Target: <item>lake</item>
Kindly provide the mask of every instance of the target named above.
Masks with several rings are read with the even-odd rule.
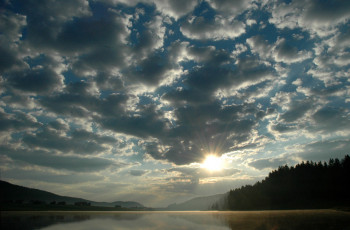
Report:
[[[185,230],[225,230],[229,229],[236,230],[287,230],[291,229],[306,230],[330,230],[350,230],[350,213],[346,212],[331,210],[295,210],[291,211],[219,211],[159,212],[70,212],[63,211],[31,212],[1,212],[1,230],[9,229],[13,230],[20,229],[29,230],[34,229],[57,230],[80,229],[102,230],[113,229],[123,230],[130,229],[136,230],[141,229],[146,230],[150,229],[155,230],[161,229],[172,230],[178,229]]]

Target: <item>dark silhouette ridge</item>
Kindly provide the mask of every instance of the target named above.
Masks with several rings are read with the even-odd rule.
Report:
[[[0,203],[1,205],[0,210],[4,210],[6,207],[12,210],[12,208],[19,208],[23,207],[34,208],[32,207],[38,208],[42,206],[45,208],[68,209],[73,207],[71,206],[82,207],[91,207],[89,206],[100,207],[113,208],[117,207],[131,209],[141,209],[145,208],[142,204],[132,201],[101,202],[96,202],[79,198],[64,196],[62,196],[42,190],[29,188],[17,185],[12,184],[8,182],[0,180]]]
[[[276,170],[272,171],[265,179],[253,185],[248,185],[229,191],[226,198],[223,209],[234,210],[260,210],[295,209],[310,209],[341,208],[346,208],[350,207],[350,158],[347,154],[342,160],[336,159],[330,159],[328,163],[307,161],[290,167],[286,165],[280,167]],[[216,209],[218,205],[214,204],[212,209]]]
[[[214,203],[218,202],[219,204],[221,200],[223,200],[224,195],[226,194],[219,194],[215,195],[202,197],[197,197],[178,204],[171,204],[166,208],[162,209],[165,210],[184,211],[195,210],[199,210],[203,211],[206,210],[210,210],[213,204]]]

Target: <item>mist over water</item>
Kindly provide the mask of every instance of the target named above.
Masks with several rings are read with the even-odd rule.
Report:
[[[157,230],[163,229],[172,230],[179,229],[204,230],[208,229],[215,230],[224,230],[228,229],[241,230],[268,230],[272,229],[276,230],[280,229],[317,230],[325,230],[330,229],[345,230],[350,229],[350,213],[331,210],[315,210],[299,211],[271,211],[225,212],[124,212],[4,212],[1,216],[1,229],[23,229],[27,230],[32,229],[58,230],[75,229],[116,229],[120,230],[129,229],[148,229]]]

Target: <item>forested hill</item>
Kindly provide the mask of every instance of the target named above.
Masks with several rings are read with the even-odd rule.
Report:
[[[144,206],[138,202],[130,201],[103,202],[96,202],[84,199],[73,197],[62,196],[42,190],[30,188],[12,184],[8,182],[0,180],[0,204],[27,203],[39,202],[43,202],[48,204],[52,202],[63,202],[67,204],[73,204],[78,202],[89,203],[93,206],[102,207],[112,207],[119,206],[125,208],[143,208]]]
[[[343,159],[330,159],[328,163],[324,162],[303,162],[293,167],[285,166],[281,166],[276,170],[271,172],[264,180],[253,185],[247,185],[229,192],[225,204],[224,209],[235,210],[251,210],[286,209],[306,209],[323,208],[350,207],[350,158],[347,154]]]

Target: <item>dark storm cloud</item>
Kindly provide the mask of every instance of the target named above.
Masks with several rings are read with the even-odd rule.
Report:
[[[145,170],[130,170],[129,173],[130,175],[135,176],[141,176],[147,173],[149,171]]]
[[[343,158],[346,154],[350,154],[350,141],[349,139],[346,139],[342,140],[328,140],[311,142],[311,143],[303,145],[297,145],[295,149],[299,152],[295,153],[300,157],[305,160],[320,161],[327,161],[331,158],[339,158],[339,159]]]
[[[115,116],[119,117],[123,114],[125,110],[124,106],[129,96],[122,94],[111,94],[104,98],[99,98],[95,93],[94,83],[86,82],[82,81],[68,84],[64,93],[52,96],[45,97],[40,100],[40,103],[48,109],[58,114],[60,114],[78,117],[85,117],[90,116],[92,112],[108,116]]]
[[[105,73],[100,73],[96,76],[95,81],[100,90],[110,90],[119,91],[123,90],[124,86],[124,84],[122,80],[121,80],[119,76],[116,76]]]
[[[119,67],[123,65],[125,57],[123,55],[123,47],[112,47],[104,46],[106,47],[101,47],[86,54],[83,54],[72,66],[72,70],[78,75],[93,75],[95,71],[109,71],[113,68]]]
[[[57,39],[57,47],[63,51],[72,55],[77,53],[80,54],[77,60],[73,63],[72,68],[75,73],[79,75],[83,75],[87,72],[104,71],[108,71],[112,68],[121,67],[124,63],[124,58],[125,48],[122,43],[123,36],[126,34],[125,26],[121,21],[121,16],[112,12],[107,12],[107,17],[100,19],[95,19],[87,18],[77,19],[72,22],[65,24],[65,26],[58,36]]]
[[[57,119],[57,120],[49,122],[48,125],[49,128],[51,128],[62,131],[66,131],[70,128],[69,127],[66,123],[65,124],[63,120],[59,119]]]
[[[138,32],[137,36],[137,40],[136,44],[133,48],[133,50],[137,56],[134,58],[140,58],[139,55],[141,55],[141,57],[148,56],[146,55],[154,50],[154,49],[161,48],[163,44],[163,38],[165,30],[165,28],[162,24],[162,18],[159,16],[152,15],[152,16],[149,21],[146,22],[141,25],[145,28],[139,32]]]
[[[298,127],[294,124],[289,124],[279,123],[275,125],[272,125],[271,127],[272,129],[279,132],[280,133],[284,133],[296,130]]]
[[[8,114],[0,110],[0,132],[19,131],[24,131],[25,129],[32,128],[37,128],[41,126],[42,125],[38,122],[37,122],[35,118],[26,114],[22,112],[17,112],[13,114]]]
[[[63,68],[60,62],[57,58],[47,55],[43,55],[32,60],[37,62],[37,65],[33,66],[29,68],[23,68],[19,71],[20,70],[15,70],[4,74],[4,78],[6,79],[6,86],[20,91],[33,93],[40,94],[46,94],[61,90],[64,85],[64,76],[58,73],[58,69]]]
[[[289,45],[293,42],[289,41],[288,42],[285,38],[281,38],[277,40],[277,41],[274,48],[274,53],[273,55],[276,61],[288,63],[292,63],[302,61],[310,57],[311,56],[311,52],[301,51],[295,46]]]
[[[288,110],[284,113],[280,115],[280,119],[283,121],[288,122],[293,122],[300,118],[302,118],[306,112],[310,109],[311,109],[313,103],[310,99],[306,99],[304,100],[297,100],[293,101]]]
[[[250,47],[253,53],[259,54],[262,59],[271,59],[277,62],[283,62],[289,64],[302,61],[306,59],[311,57],[311,52],[307,52],[306,50],[299,50],[296,45],[291,45],[294,41],[290,38],[287,39],[283,38],[278,38],[275,44],[271,44],[261,35],[257,35],[252,37],[251,37],[246,40],[247,43]]]
[[[20,30],[26,25],[26,18],[24,15],[16,14],[8,10],[2,9],[0,17],[0,28],[2,32],[0,35],[0,39],[3,41],[4,40],[9,40],[9,42],[17,41],[22,35]]]
[[[319,23],[328,23],[329,21],[333,21],[337,22],[343,20],[345,18],[350,16],[350,4],[348,1],[336,0],[329,1],[313,0],[315,1],[310,1],[309,7],[307,7],[307,11],[305,13],[305,20],[308,20]]]
[[[66,137],[59,134],[61,133],[48,129],[44,129],[34,134],[28,134],[24,135],[22,141],[28,146],[34,149],[38,147],[48,149],[52,149],[57,150],[65,154],[74,153],[84,155],[89,155],[98,153],[102,153],[108,149],[101,145],[106,143],[110,144],[117,143],[113,138],[100,136],[99,135],[82,130],[73,131],[71,135]]]
[[[302,0],[295,0],[288,3],[283,1],[267,2],[272,5],[269,9],[273,15],[269,20],[270,23],[274,23],[279,29],[288,28],[292,29],[299,27],[313,34],[315,33],[320,36],[330,35],[334,30],[337,24],[346,22],[350,15],[350,5],[348,1],[336,0],[329,1],[311,0],[306,2]]]
[[[163,119],[163,113],[156,109],[155,105],[141,105],[138,113],[133,114],[125,114],[114,116],[110,116],[110,114],[104,114],[108,116],[100,118],[96,118],[96,120],[102,127],[106,129],[111,130],[122,133],[144,138],[151,137],[159,137],[164,134],[164,133],[167,128],[167,120]]]
[[[133,79],[134,81],[143,83],[147,85],[158,85],[161,80],[163,79],[166,72],[172,68],[173,64],[169,62],[169,61],[168,57],[165,57],[155,53],[149,56],[138,63],[137,62],[136,66],[131,66],[131,70],[127,72],[128,79]]]
[[[1,73],[7,70],[11,70],[12,68],[17,66],[22,67],[24,67],[24,63],[20,60],[16,53],[16,51],[12,50],[7,47],[2,47],[4,46],[0,45],[0,54],[1,52],[0,59],[0,73]]]
[[[272,158],[270,159],[261,159],[253,161],[249,163],[249,166],[253,167],[259,170],[268,169],[266,168],[273,169],[280,167],[278,166],[286,165],[287,163],[286,159],[278,158],[272,159]]]
[[[7,170],[5,175],[3,175],[7,178],[9,178],[19,180],[27,180],[38,181],[39,177],[41,181],[50,183],[69,184],[71,185],[79,183],[90,182],[95,182],[95,183],[103,180],[104,178],[102,176],[96,175],[92,173],[82,172],[72,172],[65,174],[58,174],[39,171],[22,169],[17,168],[15,169]]]
[[[81,18],[66,23],[60,32],[57,37],[57,41],[59,45],[59,48],[67,52],[83,52],[92,49],[97,46],[101,48],[113,44],[119,40],[119,32],[123,30],[123,25],[115,23],[114,17],[106,18],[101,19]]]
[[[27,19],[27,39],[30,43],[32,45],[43,48],[53,46],[56,38],[63,23],[77,17],[87,16],[91,14],[89,9],[89,5],[87,1],[83,0],[74,1],[70,1],[66,0],[62,1],[51,0],[47,1],[24,0],[10,1],[7,7],[17,6],[20,14],[26,15]]]
[[[0,151],[2,155],[5,155],[11,159],[25,162],[36,165],[57,169],[61,169],[78,172],[89,172],[100,171],[105,169],[115,164],[113,161],[102,158],[94,157],[86,158],[74,156],[65,156],[54,154],[50,152],[39,150],[18,149],[14,149],[4,146],[0,146]]]
[[[274,74],[274,69],[260,62],[257,59],[251,58],[240,59],[233,63],[236,60],[231,59],[230,54],[223,50],[220,50],[197,48],[190,47],[188,52],[196,58],[198,54],[198,60],[202,67],[195,67],[190,71],[183,82],[187,87],[184,89],[177,89],[166,93],[163,97],[164,99],[174,103],[185,101],[192,103],[201,103],[212,100],[214,92],[219,89],[223,89],[223,90],[232,88],[236,89],[260,82],[264,81],[264,80],[273,78]],[[233,69],[231,65],[235,65]]]
[[[344,131],[349,130],[350,126],[350,122],[349,111],[342,108],[340,108],[329,106],[325,106],[312,115],[312,117],[314,121],[317,125],[313,127],[309,128],[312,130],[319,130],[326,133],[329,132],[340,131]]]
[[[346,88],[347,88],[346,84],[340,84],[336,85],[331,85],[327,87],[322,88],[324,87],[315,88],[317,87],[309,88],[300,87],[296,90],[302,92],[306,95],[314,96],[319,97],[326,98],[330,96],[345,96],[346,94]]]
[[[40,94],[43,93],[47,93],[55,91],[61,88],[63,84],[63,76],[59,75],[51,69],[33,69],[26,72],[12,73],[12,76],[7,77],[8,84],[13,88],[21,90],[25,92],[32,92]]]
[[[16,68],[22,68],[26,66],[19,56],[18,46],[16,42],[20,39],[22,35],[21,30],[26,24],[26,17],[22,15],[16,14],[10,11],[1,8],[0,23],[0,54],[1,52],[0,59],[0,73],[2,73],[6,70],[10,70]]]
[[[123,40],[126,33],[126,29],[123,17],[116,11],[106,9],[103,17],[95,17],[90,10],[88,1],[57,1],[51,0],[40,4],[36,1],[19,1],[13,4],[20,5],[19,12],[27,16],[26,39],[26,43],[29,48],[36,48],[41,51],[53,50],[69,57],[79,57],[71,60],[71,67],[74,72],[79,75],[91,74],[91,72],[102,71],[110,71],[110,69],[123,65],[125,57],[123,56],[124,50]]]
[[[222,108],[218,102],[214,102],[211,104],[206,104],[180,107],[175,110],[175,115],[177,119],[176,123],[176,127],[171,128],[170,130],[159,137],[159,143],[154,143],[146,145],[146,151],[156,159],[165,159],[178,164],[187,164],[193,162],[198,162],[202,161],[205,155],[211,152],[219,154],[229,151],[232,146],[239,144],[248,140],[251,134],[252,129],[256,125],[256,121],[250,119],[248,116],[254,114],[254,108],[251,112],[248,106],[227,106]],[[168,146],[165,149],[159,148],[159,146]]]

